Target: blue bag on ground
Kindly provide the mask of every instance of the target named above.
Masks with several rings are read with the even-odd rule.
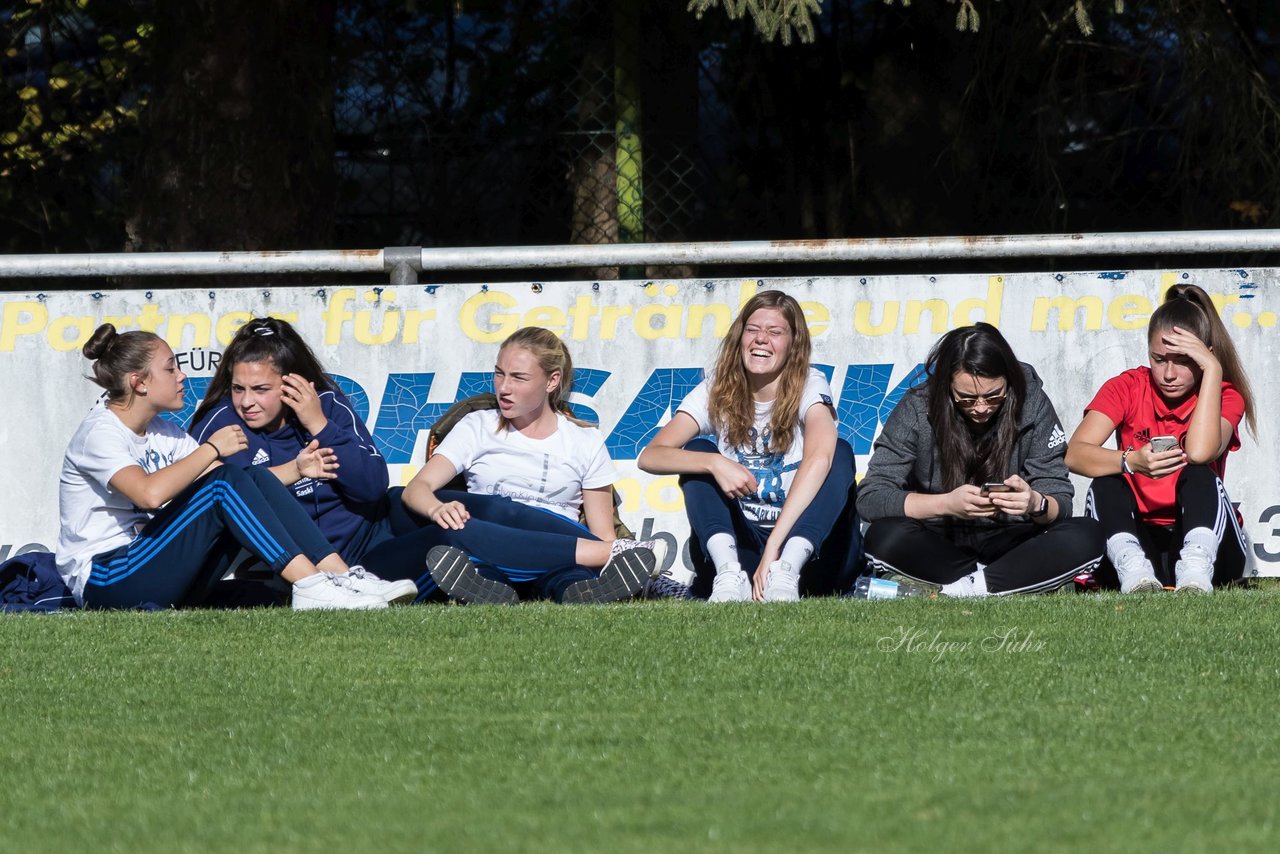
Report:
[[[53,552],[33,551],[19,555],[0,564],[0,612],[50,612],[77,607],[72,591],[66,586],[57,570]]]

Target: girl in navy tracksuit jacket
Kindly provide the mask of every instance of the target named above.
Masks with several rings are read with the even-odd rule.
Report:
[[[249,447],[225,459],[228,464],[245,468],[265,467],[285,485],[347,563],[357,564],[370,549],[393,537],[386,462],[374,445],[370,432],[345,395],[325,373],[314,354],[289,323],[275,318],[257,318],[242,326],[226,350],[203,401],[195,414],[190,431],[198,443],[226,424],[242,427]]]

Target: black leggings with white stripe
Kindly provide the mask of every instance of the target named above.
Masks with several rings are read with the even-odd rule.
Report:
[[[1099,525],[1092,519],[1072,518],[1058,520],[1046,526],[1028,522],[978,526],[958,520],[942,519],[920,520],[897,516],[876,521],[867,530],[864,541],[867,560],[914,578],[939,584],[948,584],[976,571],[979,563],[983,564],[988,591],[994,594],[1036,593],[1048,592],[1068,584],[1078,573],[1095,568],[1102,556],[1104,542]]]
[[[1086,513],[1100,522],[1106,538],[1123,533],[1135,535],[1155,570],[1159,581],[1167,586],[1174,585],[1174,569],[1186,532],[1196,528],[1206,528],[1213,532],[1219,544],[1212,583],[1219,586],[1241,578],[1247,567],[1246,544],[1239,520],[1221,481],[1206,465],[1188,465],[1172,476],[1177,477],[1176,498],[1180,519],[1172,526],[1151,525],[1140,520],[1135,495],[1122,475],[1099,477],[1092,482],[1086,501]],[[1109,560],[1104,560],[1097,577],[1103,586],[1119,585]]]

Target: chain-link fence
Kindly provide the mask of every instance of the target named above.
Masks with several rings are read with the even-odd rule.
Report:
[[[467,4],[401,21],[352,17],[342,20],[344,39],[337,108],[340,230],[346,243],[448,245],[670,241],[690,238],[699,192],[696,115],[697,61],[686,20],[649,15],[640,0],[589,1],[540,4]],[[669,30],[682,26],[685,34],[674,39]]]

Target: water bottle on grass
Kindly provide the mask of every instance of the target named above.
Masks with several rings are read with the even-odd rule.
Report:
[[[858,576],[848,596],[852,598],[872,600],[906,598],[924,598],[931,599],[938,598],[940,591],[938,586],[899,575],[891,577]]]

